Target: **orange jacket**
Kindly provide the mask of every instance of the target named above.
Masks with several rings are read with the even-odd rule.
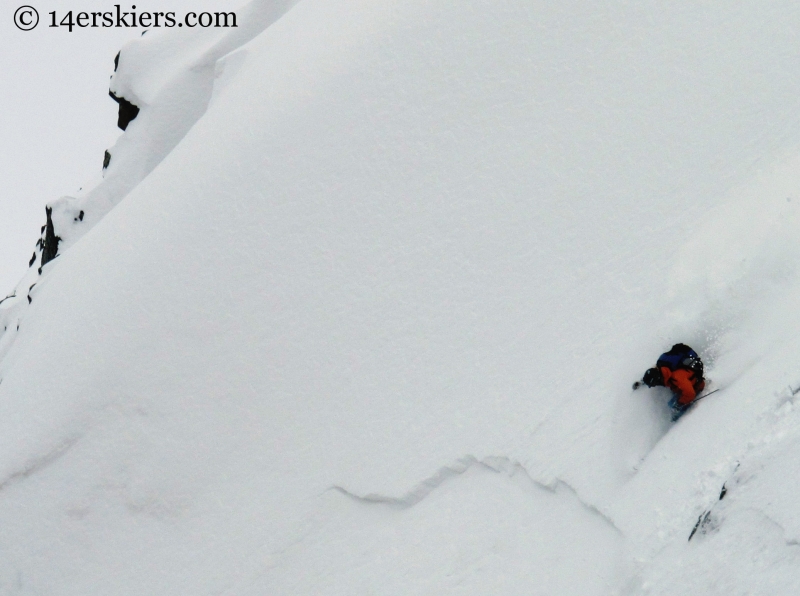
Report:
[[[698,379],[693,371],[682,369],[672,371],[667,367],[660,368],[664,378],[664,384],[668,387],[675,393],[679,395],[678,402],[681,406],[689,405],[705,387],[705,382]]]

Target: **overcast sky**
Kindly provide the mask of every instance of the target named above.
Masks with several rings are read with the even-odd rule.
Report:
[[[116,127],[117,105],[108,97],[108,86],[116,53],[125,42],[142,34],[142,29],[107,28],[85,29],[50,28],[50,11],[56,11],[59,19],[71,8],[74,14],[83,11],[112,11],[118,2],[125,11],[136,5],[138,11],[163,12],[174,11],[180,15],[188,11],[229,10],[245,4],[245,0],[135,0],[125,3],[118,0],[4,0],[0,9],[0,298],[10,293],[25,271],[45,220],[45,204],[63,195],[72,193],[95,178],[101,168],[105,149],[112,146],[121,132]],[[14,25],[14,13],[18,7],[25,4],[34,6],[40,14],[39,26],[28,32],[21,31]]]

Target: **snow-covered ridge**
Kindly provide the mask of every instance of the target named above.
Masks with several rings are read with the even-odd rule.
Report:
[[[24,316],[25,306],[33,301],[32,293],[48,263],[66,251],[95,225],[161,163],[205,112],[213,95],[221,92],[219,81],[226,81],[225,70],[229,63],[235,68],[242,58],[225,58],[254,38],[288,11],[299,0],[254,0],[237,12],[239,27],[232,29],[188,29],[170,33],[151,31],[126,45],[115,58],[109,93],[121,103],[120,113],[132,104],[136,110],[134,121],[122,136],[114,146],[106,152],[102,178],[74,196],[65,196],[46,204],[47,219],[29,265],[29,271],[10,295],[0,302],[0,359],[6,353]]]

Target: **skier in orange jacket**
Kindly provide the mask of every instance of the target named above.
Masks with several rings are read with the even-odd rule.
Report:
[[[679,418],[703,390],[705,386],[705,380],[703,376],[703,365],[702,361],[695,351],[686,344],[674,344],[670,350],[660,356],[654,368],[650,368],[645,372],[642,381],[649,387],[664,386],[668,387],[673,391],[674,395],[669,404],[673,411],[673,420]]]

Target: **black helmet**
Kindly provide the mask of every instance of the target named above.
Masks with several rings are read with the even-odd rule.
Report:
[[[643,382],[649,387],[664,386],[664,380],[662,372],[657,368],[649,368],[644,374],[643,378]]]

